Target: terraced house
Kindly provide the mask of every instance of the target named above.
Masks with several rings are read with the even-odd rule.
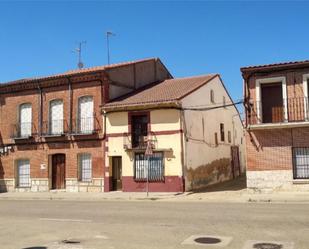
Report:
[[[247,67],[241,68],[245,84],[246,135],[247,147],[247,184],[248,188],[258,190],[268,189],[269,190],[295,190],[299,189],[308,190],[309,176],[309,124],[308,103],[309,61],[299,61],[297,62],[291,62]]]
[[[110,98],[114,98],[139,88],[146,84],[160,81],[172,77],[159,59],[147,59],[145,60],[71,71],[62,74],[32,79],[26,79],[0,84],[0,191],[38,191],[63,190],[76,192],[81,191],[104,191],[104,179],[105,171],[104,151],[105,131],[100,109]]]
[[[225,88],[219,74],[182,78],[169,79],[152,84],[110,101],[102,107],[107,133],[106,145],[105,172],[106,176],[105,181],[106,191],[116,190],[129,191],[145,191],[148,178],[149,186],[149,191],[164,191],[181,192],[185,190],[197,189],[236,177],[244,172],[244,162],[243,129],[239,114]]]

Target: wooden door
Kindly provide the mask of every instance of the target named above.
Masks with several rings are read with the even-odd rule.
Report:
[[[63,154],[57,154],[52,156],[52,189],[64,189],[65,187],[65,155]]]
[[[282,83],[274,83],[270,84],[262,84],[261,88],[262,98],[262,119],[263,123],[272,123],[283,122],[284,118],[283,98],[282,95]]]
[[[241,172],[240,166],[239,149],[239,147],[237,146],[232,146],[231,149],[231,162],[232,166],[233,178],[235,178],[239,176],[240,176]]]
[[[122,158],[117,156],[118,157],[112,157],[112,182],[113,190],[121,190],[122,188]]]

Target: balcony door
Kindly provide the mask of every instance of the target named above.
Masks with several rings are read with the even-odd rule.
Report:
[[[26,137],[31,136],[32,130],[32,107],[30,103],[25,103],[27,104],[22,104],[20,107],[19,120],[20,124],[19,131],[21,137]]]
[[[63,132],[63,101],[61,100],[54,100],[50,102],[50,116],[49,133],[52,134],[62,134]]]
[[[148,116],[146,115],[133,115],[132,118],[132,144],[133,148],[140,147],[144,147],[144,138],[147,137],[148,133]]]
[[[284,118],[284,111],[282,89],[282,83],[280,82],[281,83],[262,84],[261,87],[261,91],[262,97],[261,101],[262,107],[262,122],[265,123],[274,123],[283,122]]]
[[[93,111],[94,107],[93,102],[93,97],[91,96],[86,96],[79,98],[78,115],[78,120],[79,132],[82,133],[92,133],[94,128],[94,122]]]

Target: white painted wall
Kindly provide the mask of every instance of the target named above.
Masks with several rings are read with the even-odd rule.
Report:
[[[239,144],[240,152],[241,169],[243,173],[245,169],[245,158],[243,128],[238,112],[234,106],[223,108],[223,107],[211,110],[201,110],[197,111],[189,110],[184,110],[183,114],[184,134],[184,151],[185,149],[184,162],[186,171],[187,189],[203,187],[203,186],[230,179],[232,176],[230,171],[228,176],[228,170],[232,168],[230,167],[231,155],[231,151],[230,146]],[[215,78],[199,89],[182,99],[182,106],[184,109],[193,107],[195,108],[223,106],[223,97],[225,97],[227,105],[233,103],[223,85],[219,77]],[[220,123],[224,123],[225,137],[225,141],[221,143],[220,136]],[[211,103],[210,98],[210,91],[213,90],[215,103]],[[230,144],[228,141],[228,131],[231,131],[232,140]],[[217,147],[215,141],[215,131],[218,135],[219,144]]]

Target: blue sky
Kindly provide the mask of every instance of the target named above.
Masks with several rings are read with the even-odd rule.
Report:
[[[271,2],[241,1],[236,2],[230,1],[173,1],[169,2],[161,1],[121,1],[117,2],[79,1],[56,2],[38,1],[31,2],[21,1],[4,2],[0,0],[0,82],[8,81],[22,78],[47,75],[62,72],[76,68],[77,56],[71,52],[77,45],[78,41],[86,40],[87,43],[83,50],[83,60],[86,67],[107,64],[105,31],[110,30],[117,34],[111,38],[111,63],[151,57],[159,57],[175,77],[179,77],[210,73],[220,73],[230,93],[235,100],[242,98],[242,78],[239,70],[240,66],[309,59],[309,2],[301,1],[275,1]]]

